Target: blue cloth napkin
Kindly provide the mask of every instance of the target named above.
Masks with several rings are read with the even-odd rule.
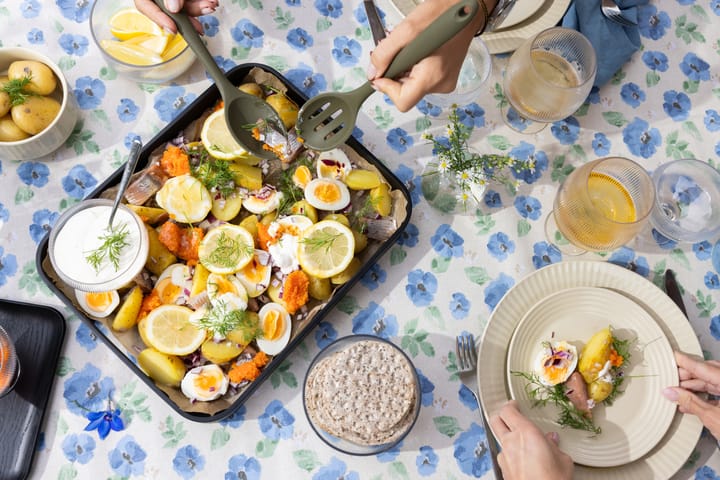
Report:
[[[639,32],[637,26],[626,27],[607,19],[601,12],[600,0],[577,0],[572,2],[562,21],[562,26],[579,31],[588,38],[595,50],[597,59],[597,71],[594,85],[599,87],[605,84],[630,58],[641,46]],[[625,18],[637,22],[637,6],[647,4],[649,0],[616,0]]]

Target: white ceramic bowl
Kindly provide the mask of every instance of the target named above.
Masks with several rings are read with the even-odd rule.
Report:
[[[23,140],[12,142],[0,142],[0,159],[7,160],[27,160],[34,159],[48,155],[57,149],[68,139],[74,128],[78,118],[78,109],[75,99],[59,66],[47,57],[31,49],[19,47],[0,48],[0,75],[6,75],[9,66],[13,61],[24,60],[40,61],[52,69],[58,81],[58,86],[52,95],[61,103],[60,111],[52,123],[39,133]]]

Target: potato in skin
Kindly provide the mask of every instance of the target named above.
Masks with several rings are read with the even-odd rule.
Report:
[[[28,92],[43,96],[50,95],[55,89],[57,85],[57,81],[54,72],[48,66],[41,62],[29,60],[20,60],[12,62],[8,68],[8,75],[9,79],[22,79],[30,76],[30,83],[23,89]]]
[[[40,133],[52,123],[60,111],[61,105],[58,101],[51,97],[37,96],[30,96],[23,104],[11,107],[11,115],[13,120],[18,127],[30,135],[34,135]]]
[[[23,140],[31,136],[28,133],[19,128],[12,119],[10,114],[0,117],[0,142],[13,142]]]

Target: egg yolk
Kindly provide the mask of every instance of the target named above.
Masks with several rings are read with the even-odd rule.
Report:
[[[234,294],[238,292],[235,286],[232,282],[227,279],[223,277],[216,277],[216,281],[217,295],[220,296],[226,293],[230,293]]]
[[[205,372],[204,370],[196,376],[193,383],[196,388],[201,391],[211,392],[214,391],[221,382],[217,375],[213,372]]]
[[[182,289],[181,287],[173,283],[171,278],[167,277],[160,281],[155,288],[162,304],[170,304],[175,303],[176,299],[181,295]]]
[[[312,179],[312,175],[310,170],[306,165],[302,165],[297,167],[294,173],[292,178],[294,183],[299,187],[304,188]]]
[[[92,292],[90,293],[86,293],[86,302],[89,308],[98,311],[104,311],[112,302],[112,297],[111,292]]]
[[[330,183],[325,183],[323,182],[317,186],[317,187],[314,191],[315,196],[323,202],[330,203],[338,201],[341,197],[340,190],[337,185]]]
[[[243,269],[242,274],[244,278],[250,282],[259,283],[264,279],[264,273],[267,267],[259,263],[256,258],[253,258],[247,266]]]
[[[281,334],[284,330],[284,324],[283,317],[278,311],[270,310],[267,313],[263,322],[263,337],[268,340],[275,340],[280,337]]]

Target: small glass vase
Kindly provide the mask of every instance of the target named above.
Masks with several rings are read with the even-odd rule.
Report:
[[[454,172],[442,172],[437,162],[430,162],[422,173],[421,186],[422,193],[429,204],[441,212],[451,214],[475,214],[481,203],[486,187],[486,182],[468,182],[464,188],[458,181]]]

